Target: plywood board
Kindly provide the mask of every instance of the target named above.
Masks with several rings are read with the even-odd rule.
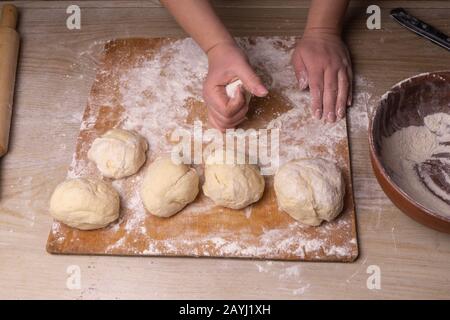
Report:
[[[150,256],[199,256],[314,261],[354,261],[358,252],[346,119],[330,125],[314,119],[309,112],[309,94],[298,90],[290,61],[290,54],[295,42],[294,38],[257,37],[237,39],[270,91],[268,98],[252,98],[248,120],[240,127],[244,129],[280,129],[280,164],[297,157],[321,157],[334,160],[343,171],[346,183],[346,197],[343,211],[335,221],[325,223],[318,227],[309,227],[301,224],[278,209],[273,188],[273,176],[266,176],[266,189],[262,199],[257,203],[243,210],[232,210],[216,206],[200,192],[195,202],[170,219],[157,218],[147,213],[141,203],[138,192],[146,167],[159,155],[169,152],[173,145],[170,136],[177,129],[191,130],[201,121],[206,126],[206,109],[201,98],[202,83],[207,71],[207,59],[191,39],[127,39],[110,41],[106,44],[83,118],[68,178],[88,176],[101,177],[94,164],[87,160],[87,152],[93,140],[111,128],[118,127],[137,131],[147,138],[150,146],[147,162],[135,176],[111,182],[121,195],[121,214],[118,221],[103,229],[91,231],[76,230],[55,221],[49,235],[47,249],[50,253],[67,254],[123,255]],[[202,164],[196,167],[202,176]]]

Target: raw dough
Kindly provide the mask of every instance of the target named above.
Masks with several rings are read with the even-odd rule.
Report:
[[[134,132],[121,129],[111,129],[102,136],[94,140],[93,144],[88,152],[88,158],[95,163],[102,175],[106,177],[118,179],[135,174],[144,163],[146,159],[146,153],[148,145],[144,138]]]
[[[313,226],[317,226],[321,224],[323,220],[330,221],[334,219],[342,210],[345,191],[345,185],[340,169],[332,162],[324,159],[318,158],[316,159],[304,159],[292,160],[281,167],[277,172],[274,179],[274,187],[280,209],[286,212],[295,219],[305,224]]]
[[[237,164],[236,162],[229,164],[224,162],[222,153],[215,153],[207,159],[205,167],[205,182],[203,186],[203,190],[204,194],[213,200],[215,204],[233,209],[241,209],[249,205],[258,201],[263,195],[265,184],[264,178],[260,174],[259,169],[256,165],[244,164]]]
[[[140,192],[141,198],[146,209],[153,215],[161,217],[169,217],[178,212],[195,199],[199,190],[199,178],[195,170],[184,164],[174,164],[169,156],[165,156],[157,159],[150,165],[146,172]]]
[[[232,82],[225,87],[226,93],[229,98],[234,98],[238,86],[242,86],[243,88],[243,84],[241,80],[236,80]],[[246,90],[244,89],[245,103],[248,107],[252,94]]]
[[[116,220],[119,216],[120,202],[119,195],[115,189],[106,182],[96,179],[90,179],[80,178],[78,179],[66,180],[57,186],[52,195],[50,201],[50,214],[56,219],[69,226],[83,230],[89,230],[101,228]]]

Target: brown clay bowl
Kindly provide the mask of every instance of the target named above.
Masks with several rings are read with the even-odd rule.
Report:
[[[381,156],[381,146],[382,138],[391,136],[397,130],[413,125],[420,126],[424,125],[424,117],[439,112],[450,113],[450,71],[444,71],[419,75],[401,82],[396,85],[381,98],[371,118],[369,129],[369,141],[372,166],[376,177],[384,192],[397,207],[407,215],[418,222],[426,226],[442,232],[450,233],[450,217],[440,212],[435,212],[418,203],[402,190],[392,179],[387,172]]]

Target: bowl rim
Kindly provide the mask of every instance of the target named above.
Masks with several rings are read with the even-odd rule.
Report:
[[[407,201],[425,214],[438,219],[446,223],[450,223],[450,216],[445,216],[430,210],[413,199],[389,176],[376,151],[375,147],[373,127],[373,121],[379,110],[382,102],[387,99],[390,93],[396,90],[398,90],[409,81],[413,79],[429,77],[429,76],[438,75],[445,73],[446,75],[450,76],[450,70],[439,70],[441,71],[436,71],[421,73],[411,77],[407,78],[396,83],[377,100],[376,105],[372,113],[368,115],[369,121],[369,148],[372,155],[371,159],[375,162],[375,164],[378,168],[380,173],[385,180]],[[386,194],[390,199],[391,195]]]

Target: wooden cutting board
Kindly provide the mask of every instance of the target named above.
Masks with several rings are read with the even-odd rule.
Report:
[[[93,140],[111,128],[117,127],[135,130],[148,139],[150,147],[147,162],[135,176],[111,182],[121,195],[121,214],[118,221],[103,229],[91,231],[76,230],[54,221],[47,243],[47,252],[59,254],[131,255],[142,256],[201,256],[314,261],[355,261],[358,251],[346,119],[334,124],[326,124],[312,118],[309,109],[309,94],[297,89],[295,78],[289,59],[295,42],[293,38],[258,37],[237,39],[247,53],[249,60],[270,90],[268,98],[252,98],[248,120],[241,127],[245,129],[280,129],[280,164],[297,157],[323,157],[335,161],[343,171],[346,183],[346,197],[343,211],[335,221],[312,227],[302,225],[278,209],[273,187],[273,176],[266,176],[266,189],[262,199],[252,206],[243,210],[233,210],[214,206],[201,192],[195,202],[176,215],[168,219],[158,218],[146,213],[139,198],[138,191],[145,169],[158,155],[168,152],[174,143],[170,137],[175,129],[191,130],[196,121],[206,122],[206,111],[201,98],[201,86],[207,70],[207,60],[191,39],[127,39],[110,41],[105,46],[84,114],[73,160],[68,174],[69,178],[88,176],[101,177],[95,166],[87,160],[87,152]],[[202,175],[202,165],[197,165],[196,169]]]

